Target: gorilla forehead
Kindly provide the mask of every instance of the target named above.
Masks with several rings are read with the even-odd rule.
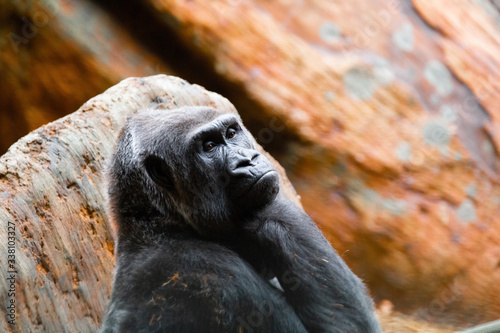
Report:
[[[218,118],[225,119],[229,118],[240,122],[240,119],[237,114],[217,110],[210,107],[198,106],[192,107],[183,107],[173,110],[143,110],[129,119],[130,129],[134,135],[134,141],[138,143],[141,148],[139,153],[158,153],[158,147],[162,147],[165,149],[175,149],[168,154],[176,153],[183,154],[189,147],[189,141],[195,138],[194,135],[200,131],[210,126],[213,121]],[[156,147],[154,151],[150,151],[150,147]],[[184,151],[180,150],[184,147]]]
[[[183,107],[172,110],[144,110],[131,117],[130,121],[143,129],[148,131],[146,133],[154,134],[159,131],[165,136],[165,130],[173,134],[181,134],[185,135],[198,127],[207,123],[226,113],[209,107]]]

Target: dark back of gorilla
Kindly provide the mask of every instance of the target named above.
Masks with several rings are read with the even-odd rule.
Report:
[[[208,107],[187,107],[169,111],[146,110],[131,117],[121,133],[108,171],[110,204],[117,229],[116,242],[117,265],[110,305],[101,332],[381,332],[374,314],[372,301],[367,294],[364,285],[348,268],[305,212],[281,195],[278,175],[269,160],[256,150],[254,140],[235,114],[221,112]]]

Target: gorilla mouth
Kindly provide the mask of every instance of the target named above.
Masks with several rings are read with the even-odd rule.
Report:
[[[245,212],[249,209],[257,209],[258,207],[262,207],[273,201],[279,191],[279,178],[276,170],[267,168],[267,170],[258,176],[257,176],[255,181],[242,193],[237,198],[238,205],[240,205],[240,209]]]
[[[260,175],[252,185],[251,188],[256,185],[259,181],[261,181],[263,177],[271,173],[276,173],[276,171],[274,170],[270,170],[265,172],[261,175]]]
[[[249,188],[247,192],[247,193],[252,190],[255,186],[264,180],[265,176],[273,173],[277,173],[276,170],[270,170],[263,173],[263,174],[259,176]]]

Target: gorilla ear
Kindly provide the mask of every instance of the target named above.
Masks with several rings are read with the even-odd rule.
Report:
[[[144,165],[147,173],[150,178],[158,185],[166,189],[170,190],[174,190],[174,185],[171,173],[165,161],[157,156],[151,155],[145,159]]]

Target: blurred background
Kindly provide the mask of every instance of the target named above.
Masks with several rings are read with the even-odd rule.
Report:
[[[352,269],[366,282],[383,315],[394,311],[433,325],[464,327],[500,318],[500,1],[494,0],[253,0],[171,0],[94,1],[86,0],[0,1],[0,154],[5,153],[10,145],[33,129],[77,110],[87,100],[127,77],[160,74],[176,75],[227,97],[235,105],[254,136],[284,167],[305,208]]]

